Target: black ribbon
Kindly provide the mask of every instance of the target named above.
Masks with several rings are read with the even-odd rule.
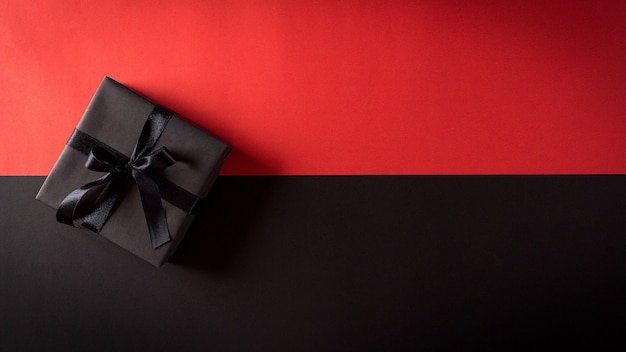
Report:
[[[82,214],[86,213],[82,221],[82,226],[99,233],[115,207],[126,185],[130,179],[134,180],[138,188],[148,227],[153,248],[155,249],[171,240],[162,203],[158,181],[163,180],[159,173],[176,162],[167,148],[163,146],[151,152],[172,115],[159,107],[155,107],[148,117],[130,158],[121,155],[104,146],[96,145],[90,150],[85,166],[90,170],[108,173],[97,180],[88,183],[72,191],[61,203],[57,211],[57,221],[74,226],[74,222]]]

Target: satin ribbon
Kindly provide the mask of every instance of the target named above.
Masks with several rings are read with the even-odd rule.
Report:
[[[146,121],[130,158],[123,157],[101,146],[94,146],[89,153],[85,166],[92,171],[106,172],[105,175],[74,190],[63,200],[57,210],[57,221],[76,227],[74,221],[84,215],[81,225],[95,232],[99,233],[115,207],[126,186],[131,179],[135,182],[138,188],[153,248],[156,249],[171,240],[161,199],[158,181],[163,170],[176,162],[168,149],[164,146],[152,151],[155,144],[162,133],[171,117],[169,113],[156,106]]]

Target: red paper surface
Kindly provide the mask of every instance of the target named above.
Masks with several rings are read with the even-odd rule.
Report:
[[[222,175],[439,174],[626,173],[626,2],[622,1],[136,1],[78,1],[38,0],[23,2],[0,0],[0,175],[43,175],[47,174],[103,76],[109,76],[189,119],[235,147],[222,171]]]

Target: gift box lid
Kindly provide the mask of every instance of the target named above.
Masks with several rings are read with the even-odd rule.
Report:
[[[107,173],[91,171],[85,166],[91,145],[102,145],[128,157],[132,154],[147,118],[155,109],[155,104],[110,78],[105,77],[98,88],[76,128],[35,198],[56,209],[73,190],[101,177]],[[177,162],[163,170],[159,177],[178,187],[180,194],[199,199],[207,195],[231,147],[225,143],[173,113],[152,150],[165,146]],[[162,200],[171,241],[155,249],[152,245],[137,185],[131,180],[125,186],[114,209],[99,234],[156,266],[162,265],[173,253],[184,236],[194,217],[193,210],[182,207],[174,201]],[[86,139],[88,143],[77,141],[76,135]]]

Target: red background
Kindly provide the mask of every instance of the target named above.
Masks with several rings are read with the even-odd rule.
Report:
[[[109,76],[188,118],[235,147],[222,172],[226,175],[443,174],[626,173],[626,1],[244,1],[62,1],[40,0],[24,2],[0,0],[0,175],[46,175],[104,75]]]

